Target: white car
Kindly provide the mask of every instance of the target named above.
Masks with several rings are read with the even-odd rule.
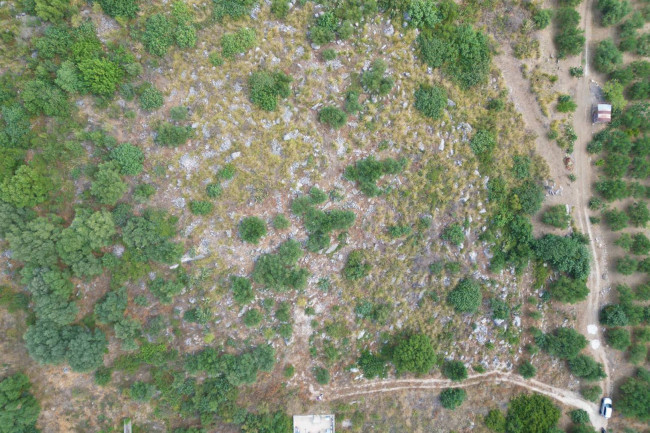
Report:
[[[600,415],[607,419],[611,418],[612,414],[612,400],[606,397],[602,399],[600,409]]]

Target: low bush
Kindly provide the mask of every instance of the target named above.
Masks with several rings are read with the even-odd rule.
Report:
[[[369,69],[363,72],[361,76],[361,84],[365,91],[372,94],[383,95],[381,96],[388,94],[394,85],[394,81],[391,76],[386,76],[386,65],[384,61],[377,59],[371,64]]]
[[[142,92],[139,97],[140,106],[143,110],[150,111],[160,108],[164,102],[162,93],[157,89],[149,84]]]
[[[243,316],[243,320],[244,324],[248,327],[254,327],[258,326],[261,322],[263,317],[259,310],[255,309],[251,309],[246,312]]]
[[[348,180],[358,182],[361,190],[366,195],[371,197],[379,195],[382,191],[377,185],[377,181],[383,176],[389,174],[399,174],[405,167],[408,161],[403,158],[399,160],[388,158],[381,160],[375,159],[373,155],[358,161],[353,165],[347,166],[343,176]]]
[[[193,215],[207,215],[212,213],[214,205],[211,202],[195,200],[191,200],[190,203],[190,209]]]
[[[482,302],[481,288],[478,282],[472,279],[462,279],[449,294],[447,298],[448,303],[453,306],[456,311],[460,313],[473,313],[477,311]]]
[[[564,205],[556,205],[552,206],[542,214],[542,222],[555,227],[564,229],[568,228],[571,218],[569,214],[568,214]]]
[[[584,410],[580,409],[576,409],[569,412],[569,415],[573,423],[578,424],[588,424],[590,421],[589,414]]]
[[[559,95],[557,105],[556,107],[557,111],[563,113],[573,112],[577,109],[577,104],[573,101],[570,95]]]
[[[605,334],[607,342],[614,349],[623,351],[627,349],[631,344],[631,339],[630,334],[628,330],[623,328],[615,328],[611,329],[608,329]]]
[[[347,121],[347,114],[342,110],[336,107],[328,106],[321,109],[319,113],[319,121],[326,124],[335,129],[338,129],[345,125]]]
[[[454,381],[461,381],[467,379],[467,370],[464,364],[460,361],[444,361],[442,368],[442,372],[444,376]]]
[[[314,369],[314,375],[316,380],[319,384],[324,385],[328,384],[330,380],[330,374],[328,370],[322,367],[317,367],[315,368]]]
[[[254,244],[258,244],[260,239],[267,234],[266,223],[261,219],[257,217],[247,217],[242,219],[239,225],[239,233],[242,240],[246,242]]]
[[[255,30],[248,28],[243,28],[234,33],[227,33],[223,35],[221,40],[222,56],[228,59],[234,59],[237,54],[243,54],[255,46],[256,42],[256,35]]]
[[[250,302],[254,299],[254,294],[251,282],[247,278],[236,276],[231,276],[231,289],[233,293],[233,297],[235,301],[240,305],[246,304]]]
[[[449,242],[454,245],[459,246],[463,243],[465,239],[465,235],[463,231],[463,227],[459,224],[455,223],[448,226],[444,229],[441,235],[442,239]]]
[[[392,359],[398,373],[410,372],[418,374],[425,374],[429,372],[437,362],[437,357],[430,340],[429,337],[423,334],[415,334],[400,340],[393,352]]]
[[[526,360],[519,365],[518,370],[519,373],[523,378],[527,379],[531,378],[535,376],[537,371],[530,361]]]
[[[277,108],[278,98],[287,98],[291,93],[290,85],[292,78],[280,71],[272,72],[262,70],[254,73],[249,77],[249,95],[251,102],[266,111],[273,111]]]
[[[167,147],[177,147],[186,143],[189,138],[194,134],[191,126],[179,126],[169,123],[162,123],[157,127],[154,142],[159,145]]]
[[[447,105],[447,92],[443,87],[437,86],[433,86],[422,84],[415,93],[415,108],[419,111],[426,117],[433,119],[439,119],[442,115],[444,110]]]
[[[485,426],[489,429],[497,433],[506,433],[506,419],[504,415],[500,410],[496,409],[492,409],[487,414],[484,419]]]
[[[465,400],[467,395],[465,390],[461,388],[446,388],[441,392],[440,396],[440,400],[442,407],[446,409],[453,410],[460,406]]]
[[[359,250],[354,250],[349,253],[346,263],[343,269],[343,274],[346,279],[350,281],[360,279],[366,277],[369,273],[372,267],[367,261],[366,263],[363,251]]]
[[[290,239],[281,244],[276,253],[272,254],[264,254],[257,259],[253,272],[252,277],[255,282],[273,290],[280,291],[301,289],[305,287],[309,273],[306,269],[298,267],[297,262],[302,256],[300,245],[297,241]]]

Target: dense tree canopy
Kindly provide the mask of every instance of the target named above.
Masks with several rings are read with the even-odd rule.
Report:
[[[35,424],[40,412],[40,405],[30,391],[31,385],[27,376],[22,373],[17,373],[0,380],[0,433],[38,433]]]

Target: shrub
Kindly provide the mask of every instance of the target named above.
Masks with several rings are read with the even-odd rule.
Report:
[[[277,214],[273,220],[273,227],[278,230],[284,230],[290,227],[290,222],[289,220],[286,216],[282,214]]]
[[[326,49],[322,51],[321,55],[323,59],[323,60],[328,61],[334,60],[336,58],[337,54],[335,50],[333,49]]]
[[[592,402],[596,402],[602,394],[602,389],[597,385],[594,386],[586,387],[581,388],[580,391],[581,395],[587,400]]]
[[[279,291],[284,291],[292,289],[301,289],[305,287],[307,278],[309,274],[307,270],[296,266],[297,261],[302,257],[302,253],[300,245],[297,241],[291,239],[282,243],[275,254],[264,254],[257,259],[252,277],[256,283],[265,285],[268,288]]]
[[[629,221],[636,227],[641,227],[645,228],[649,220],[650,222],[650,211],[647,207],[647,204],[644,202],[636,202],[627,208],[627,212],[629,216]]]
[[[442,372],[444,376],[454,381],[461,381],[467,379],[467,370],[464,364],[460,361],[444,361],[442,368]]]
[[[618,65],[622,63],[622,55],[614,43],[612,39],[607,39],[600,42],[596,48],[593,59],[593,63],[596,70],[603,73],[611,73]]]
[[[411,372],[418,374],[425,374],[429,372],[437,362],[437,357],[430,341],[429,337],[423,334],[415,334],[401,340],[395,348],[393,354],[393,361],[398,373]]]
[[[261,323],[262,319],[262,315],[259,311],[255,309],[251,309],[246,312],[243,316],[243,320],[244,324],[248,327],[255,327],[259,325]]]
[[[330,374],[328,370],[322,367],[317,367],[315,368],[314,369],[314,375],[316,380],[319,384],[324,385],[328,384],[330,380]]]
[[[605,220],[609,226],[612,231],[617,231],[627,227],[629,219],[627,215],[623,211],[619,211],[615,209],[612,209],[604,213]]]
[[[251,9],[258,3],[258,0],[214,0],[213,3],[214,7],[213,14],[214,19],[218,22],[222,22],[225,17],[229,17],[234,20],[237,20],[250,13]]]
[[[478,282],[472,279],[462,279],[449,294],[447,298],[448,303],[453,306],[456,311],[462,313],[473,313],[477,311],[482,302],[481,288]]]
[[[573,423],[578,424],[588,424],[590,421],[589,414],[585,411],[581,409],[577,409],[569,412],[569,415]]]
[[[629,331],[623,328],[614,328],[612,329],[608,329],[605,334],[607,342],[614,349],[623,351],[627,349],[631,344],[631,340]]]
[[[534,12],[532,19],[537,29],[541,30],[545,28],[549,25],[551,21],[552,11],[549,9],[539,9]]]
[[[557,49],[559,58],[564,58],[571,55],[576,55],[580,53],[584,47],[585,41],[584,31],[578,28],[574,25],[564,25],[560,24],[560,27],[564,28],[564,30],[557,33],[554,38],[554,42]]]
[[[150,53],[160,57],[164,56],[169,48],[173,43],[173,25],[167,17],[159,13],[149,16],[145,22],[145,29],[141,37],[143,43],[146,50]]]
[[[454,245],[459,246],[464,242],[465,238],[462,226],[459,224],[451,224],[442,231],[441,238],[444,240],[449,242]]]
[[[206,215],[210,214],[213,210],[213,205],[211,202],[205,201],[192,200],[190,203],[190,208],[191,212],[195,215]]]
[[[569,359],[568,363],[570,371],[576,376],[588,381],[598,381],[606,377],[602,364],[596,362],[592,357],[585,355],[577,355],[575,358]]]
[[[648,351],[647,347],[642,344],[635,344],[630,347],[628,355],[628,361],[633,364],[636,365],[643,363],[647,359]]]
[[[236,302],[241,305],[247,304],[254,299],[254,295],[251,283],[247,278],[236,276],[231,276],[231,289],[233,293],[233,297]]]
[[[243,28],[234,33],[227,33],[223,35],[221,40],[222,56],[228,59],[234,59],[235,55],[245,53],[256,45],[256,34],[254,29],[247,28]]]
[[[571,218],[569,214],[568,214],[564,205],[556,205],[551,207],[543,213],[542,218],[542,222],[555,227],[564,229],[568,228]]]
[[[112,369],[108,367],[101,366],[95,371],[94,375],[95,383],[100,386],[105,386],[109,384],[111,380],[112,376]]]
[[[222,56],[217,52],[212,52],[209,56],[208,60],[210,64],[214,67],[219,67],[223,65],[224,64],[224,60]]]
[[[568,237],[562,237],[548,234],[535,241],[534,246],[534,250],[536,255],[539,259],[548,263],[560,272],[565,272],[576,279],[586,279],[589,274],[589,252],[585,245],[576,236]]]
[[[536,369],[528,360],[524,360],[519,366],[518,371],[521,376],[526,379],[533,378],[536,374]]]
[[[156,191],[155,187],[153,185],[144,183],[146,184],[140,184],[136,186],[133,192],[133,195],[136,201],[144,202],[154,195]]]
[[[628,326],[628,319],[623,308],[618,304],[614,304],[605,306],[600,312],[599,319],[601,324],[608,326]]]
[[[368,70],[363,72],[361,76],[361,84],[366,91],[372,94],[385,95],[389,93],[394,84],[394,80],[389,76],[385,76],[386,70],[386,65],[384,61],[378,59],[373,62]]]
[[[284,19],[287,15],[289,11],[289,0],[272,0],[270,10],[273,15],[280,19]]]
[[[557,111],[563,113],[573,112],[577,109],[577,104],[573,101],[570,95],[560,95],[558,98],[557,108],[556,106]]]
[[[635,259],[626,256],[618,259],[617,263],[616,268],[618,272],[624,275],[630,275],[637,271],[638,263]]]
[[[466,398],[466,393],[464,389],[458,388],[446,388],[441,392],[440,396],[440,400],[442,407],[450,410],[454,410],[462,404]]]
[[[130,390],[130,396],[135,400],[140,402],[144,402],[148,401],[152,398],[155,391],[155,388],[153,384],[148,383],[140,381],[136,381],[131,385]]]
[[[175,106],[177,107],[172,107],[170,110],[170,116],[173,121],[183,121],[187,119],[188,115],[188,108],[183,106]]]
[[[0,420],[0,428],[2,432],[10,433],[35,432],[39,431],[36,427],[36,422],[40,413],[40,406],[38,400],[34,397],[30,391],[31,385],[27,376],[21,372],[0,379],[0,412],[3,416]]]
[[[271,73],[267,71],[259,71],[253,73],[249,78],[249,96],[252,103],[267,111],[272,111],[276,110],[278,98],[287,98],[290,94],[290,85],[292,78],[280,71]]]
[[[360,279],[366,277],[369,273],[372,267],[369,263],[366,262],[364,256],[363,251],[359,250],[355,250],[350,252],[348,256],[347,261],[343,269],[343,274],[346,279],[350,281]]]
[[[95,175],[95,179],[91,184],[90,192],[100,203],[112,206],[114,206],[117,202],[124,194],[128,190],[128,185],[123,182],[118,170],[117,164],[113,163],[104,163],[99,165],[99,169]]]
[[[561,414],[560,410],[556,407],[548,397],[537,394],[528,395],[522,394],[510,400],[506,420],[506,432],[513,432],[542,433],[548,433],[557,423]]]
[[[181,292],[183,288],[183,284],[177,281],[171,280],[166,280],[161,277],[156,277],[149,285],[149,289],[156,298],[158,298],[161,303],[166,304],[171,304],[173,297]]]
[[[415,93],[415,108],[419,111],[426,117],[434,119],[439,119],[442,115],[444,110],[447,105],[447,92],[443,87],[437,86],[433,86],[422,84]]]
[[[338,129],[345,125],[347,121],[347,116],[345,112],[340,109],[336,107],[328,106],[321,109],[319,113],[319,121],[326,124],[335,129]]]
[[[380,194],[381,190],[376,184],[379,179],[384,175],[391,174],[397,174],[401,172],[407,164],[407,160],[403,158],[399,160],[388,158],[381,160],[377,160],[372,156],[358,161],[353,165],[347,166],[343,176],[348,180],[358,182],[361,190],[366,195],[372,197]]]
[[[143,110],[150,111],[160,108],[164,102],[163,96],[161,92],[153,86],[149,85],[142,92],[139,97],[140,106]]]
[[[377,377],[381,378],[385,378],[387,373],[386,370],[386,363],[384,359],[377,355],[375,355],[366,350],[362,351],[357,363],[363,373],[365,378],[370,379]]]
[[[522,212],[528,215],[532,215],[540,210],[544,197],[544,192],[542,187],[536,183],[530,180],[528,180],[512,190],[518,197]]]
[[[637,419],[641,421],[646,421],[650,420],[650,371],[640,368],[635,375],[626,379],[619,389],[618,407],[623,416]]]
[[[232,179],[235,175],[236,173],[236,169],[234,165],[232,164],[226,164],[217,172],[217,176],[219,179],[228,180]]]
[[[535,338],[537,344],[550,355],[563,359],[571,359],[577,356],[582,349],[587,346],[587,340],[583,335],[571,328],[559,327],[551,334],[544,334],[541,336]]]
[[[144,155],[140,148],[129,143],[123,143],[111,151],[110,156],[113,161],[116,161],[120,169],[120,172],[124,175],[137,175],[143,170]]]
[[[510,314],[510,308],[507,303],[497,298],[492,298],[490,301],[490,306],[492,310],[492,318],[498,320],[504,320],[509,318]]]
[[[98,322],[106,324],[117,322],[123,318],[128,304],[127,294],[125,288],[121,288],[115,291],[108,292],[100,301],[95,304],[94,310],[94,314]]]
[[[239,225],[239,234],[243,241],[254,244],[258,244],[260,239],[267,234],[266,223],[261,219],[257,217],[247,217],[242,219]]]
[[[497,409],[493,409],[488,412],[484,419],[484,422],[487,428],[497,433],[506,433],[506,418],[500,410]]]
[[[206,186],[206,193],[209,198],[216,199],[220,197],[223,193],[223,189],[220,184],[216,183],[211,183]]]
[[[619,23],[625,16],[631,12],[631,6],[627,0],[598,0],[597,7],[601,13],[601,24],[606,27]]]
[[[552,298],[558,301],[573,304],[585,300],[589,293],[589,290],[584,280],[578,280],[564,276],[560,276],[557,280],[550,284],[549,288],[549,292]]]
[[[93,94],[101,96],[110,96],[115,92],[117,85],[121,80],[123,76],[123,71],[119,65],[107,59],[98,58],[84,60],[78,63],[77,66],[81,74],[82,79],[86,88]]]
[[[156,136],[154,140],[156,144],[167,147],[177,147],[186,143],[189,138],[193,135],[193,129],[189,126],[179,126],[169,123],[161,123],[156,129]]]

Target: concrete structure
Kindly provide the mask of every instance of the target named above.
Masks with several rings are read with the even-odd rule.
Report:
[[[335,433],[335,415],[294,415],[293,418],[294,433]]]
[[[610,104],[597,104],[596,108],[594,106],[593,121],[595,123],[610,123],[611,121],[612,108]]]

